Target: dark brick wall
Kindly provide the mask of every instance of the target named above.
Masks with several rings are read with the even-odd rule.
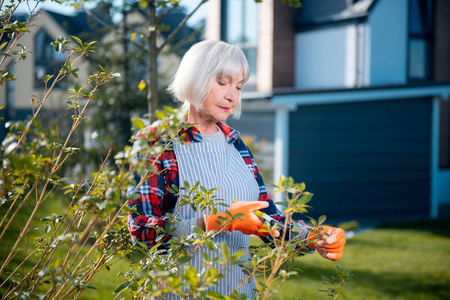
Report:
[[[292,24],[296,9],[285,4],[278,0],[274,1],[274,36],[273,51],[274,55],[273,60],[273,88],[284,87],[290,87],[294,86],[294,65],[295,43],[295,32]]]

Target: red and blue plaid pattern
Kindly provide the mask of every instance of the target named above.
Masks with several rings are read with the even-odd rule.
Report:
[[[167,218],[165,213],[173,213],[177,203],[177,196],[167,191],[172,185],[179,186],[178,167],[175,155],[173,148],[168,148],[154,163],[154,158],[149,158],[156,168],[155,172],[135,191],[139,196],[137,199],[128,201],[127,206],[136,209],[129,216],[128,223],[128,227],[134,242],[140,242],[151,248],[155,243],[156,231],[156,227],[165,228]],[[233,144],[254,176],[259,186],[259,201],[269,201],[269,207],[263,210],[265,213],[272,216],[277,219],[283,218],[273,202],[272,198],[268,192],[251,152],[241,139],[237,131],[223,123],[216,123],[225,135],[228,143]],[[179,133],[181,134],[186,133],[185,141],[194,143],[202,141],[202,136],[196,127],[191,127],[186,130]],[[153,126],[149,126],[141,131],[136,137],[143,138],[149,137],[153,138],[149,143],[154,143],[152,140],[157,138],[155,134],[157,127]],[[128,189],[128,195],[134,191],[136,186],[131,185]],[[135,174],[134,179],[136,183],[140,182],[141,177]]]

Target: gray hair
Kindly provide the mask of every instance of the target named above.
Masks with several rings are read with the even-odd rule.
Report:
[[[191,104],[197,111],[202,109],[204,100],[206,99],[217,76],[233,76],[242,71],[244,78],[244,83],[248,80],[250,73],[248,62],[242,50],[237,47],[221,41],[211,40],[206,40],[195,44],[188,50],[184,56],[174,77],[173,78],[168,90],[183,103],[183,110],[186,111]],[[241,98],[239,94],[239,101],[235,109],[232,114],[234,118],[239,118],[241,111]]]

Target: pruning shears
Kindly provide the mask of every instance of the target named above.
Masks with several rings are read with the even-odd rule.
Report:
[[[276,225],[284,229],[285,227],[284,223],[277,220],[271,217],[265,213],[261,212],[263,211],[255,210],[254,213],[256,216],[263,220],[268,222],[271,226],[275,226]]]

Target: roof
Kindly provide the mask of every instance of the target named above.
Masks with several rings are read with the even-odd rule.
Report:
[[[444,80],[442,81],[430,81],[418,83],[399,84],[370,86],[354,88],[307,89],[285,88],[279,88],[269,92],[244,92],[241,99],[248,101],[266,99],[270,99],[273,106],[288,105],[286,106],[309,105],[337,103],[368,101],[387,100],[401,98],[418,98],[423,97],[438,96],[448,100],[450,96],[450,80]]]
[[[448,100],[450,95],[450,81],[446,80],[442,81],[436,81],[417,83],[372,86],[356,88],[348,88],[321,90],[284,90],[274,91],[272,98],[272,104],[276,106],[286,106],[293,107],[301,105],[311,105],[354,102],[375,101],[401,99],[411,99],[437,97]]]
[[[84,12],[79,12],[74,15],[67,15],[54,12],[47,10],[45,10],[57,23],[61,25],[66,32],[70,35],[74,35],[76,36],[81,33],[93,33],[98,27],[103,27],[93,20]],[[99,15],[97,16],[107,23],[113,23],[109,18],[109,20],[105,19],[104,15]]]
[[[361,0],[357,1],[339,0],[302,0],[302,8],[299,9],[294,19],[294,28],[299,31],[322,25],[327,25],[331,23],[353,20],[359,18],[364,18],[368,16],[372,7],[378,0]]]

